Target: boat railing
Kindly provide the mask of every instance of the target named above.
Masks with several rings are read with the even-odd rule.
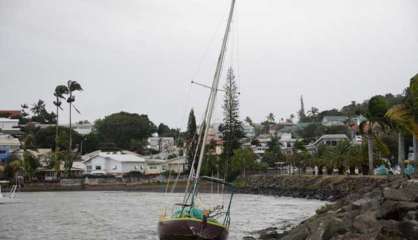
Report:
[[[229,227],[229,226],[231,219],[230,214],[230,210],[234,193],[235,188],[234,187],[231,183],[225,181],[225,180],[213,177],[203,176],[202,175],[201,180],[203,180],[220,184],[227,186],[230,189],[231,193],[230,199],[229,201],[227,210],[221,214],[225,214],[223,225]]]

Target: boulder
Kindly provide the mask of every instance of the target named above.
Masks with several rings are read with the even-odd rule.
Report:
[[[326,222],[325,223],[324,229],[321,240],[328,240],[332,238],[333,237],[344,234],[344,233],[348,232],[347,225],[347,223],[344,223],[341,219],[335,218],[331,218]]]
[[[386,188],[385,188],[383,192],[383,194],[384,198],[388,200],[401,201],[416,201],[414,200],[418,197],[415,195],[414,196],[412,191],[407,191],[402,189]]]
[[[353,225],[356,231],[360,233],[367,234],[379,231],[381,226],[377,220],[376,217],[376,213],[373,211],[367,211],[358,216],[354,218]]]
[[[399,224],[399,228],[401,233],[403,237],[409,240],[417,240],[418,238],[418,221],[412,220],[406,220],[408,221],[403,221]]]

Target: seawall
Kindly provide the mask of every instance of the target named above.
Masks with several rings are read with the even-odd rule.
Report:
[[[284,196],[300,198],[316,199],[321,200],[334,201],[344,197],[352,193],[357,193],[366,192],[370,190],[393,181],[395,178],[371,176],[326,176],[296,175],[292,176],[284,175],[253,175],[244,178],[242,177],[236,180],[239,193],[246,193],[270,195]]]
[[[418,240],[418,180],[407,180],[400,177],[346,176],[251,176],[246,178],[242,178],[237,182],[241,185],[240,192],[265,194],[319,199],[333,201],[324,207],[317,210],[316,215],[306,220],[289,231],[283,233],[279,227],[274,227],[260,231],[251,236],[245,237],[246,240],[262,239],[267,240],[337,240],[341,239],[348,240],[384,240],[395,239]]]

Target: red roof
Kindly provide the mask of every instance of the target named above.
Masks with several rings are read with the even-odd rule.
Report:
[[[16,118],[21,116],[21,111],[19,110],[0,110],[0,115],[3,117]]]

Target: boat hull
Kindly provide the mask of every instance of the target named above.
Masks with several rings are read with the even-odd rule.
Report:
[[[218,224],[210,223],[212,222],[205,223],[200,220],[184,218],[185,219],[172,219],[160,220],[158,228],[159,236],[159,240],[226,240],[228,237],[228,230],[224,227]]]

